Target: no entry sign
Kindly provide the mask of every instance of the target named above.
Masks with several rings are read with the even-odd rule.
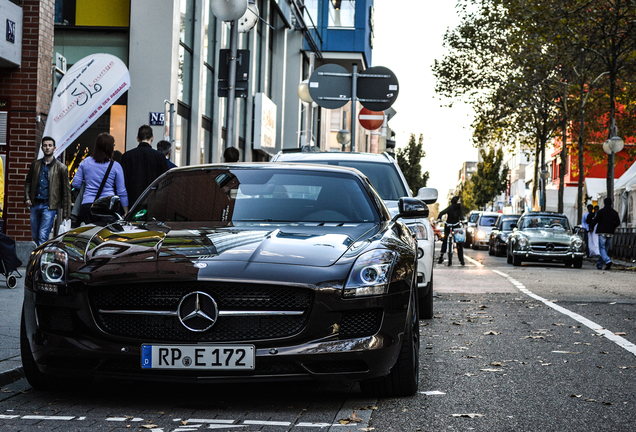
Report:
[[[383,125],[385,118],[384,112],[380,111],[372,111],[366,108],[362,108],[358,114],[358,118],[360,125],[364,128],[368,130],[375,130],[379,128]]]

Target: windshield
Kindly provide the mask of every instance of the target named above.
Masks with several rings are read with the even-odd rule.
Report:
[[[475,223],[479,217],[480,214],[478,213],[472,213],[469,217],[469,222]]]
[[[409,195],[399,174],[393,164],[389,163],[380,163],[361,161],[341,161],[311,160],[294,160],[294,162],[305,163],[311,163],[335,165],[357,169],[367,177],[380,196],[385,201],[392,200],[396,200]]]
[[[519,226],[523,229],[550,229],[569,230],[569,224],[567,218],[560,216],[529,216],[521,219]]]
[[[479,225],[488,227],[490,226],[494,226],[495,223],[498,217],[499,216],[489,216],[483,215],[479,220]]]
[[[279,169],[208,169],[200,170],[171,172],[154,185],[139,201],[127,219],[135,221],[187,221],[227,223],[231,222],[260,221],[299,222],[377,222],[380,218],[366,190],[357,177],[344,173],[316,172],[301,170]]]
[[[511,225],[517,223],[517,219],[503,219],[501,223],[501,230],[506,231],[512,231],[512,229]]]

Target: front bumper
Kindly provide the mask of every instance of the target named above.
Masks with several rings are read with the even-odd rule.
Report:
[[[38,369],[43,373],[55,376],[79,379],[97,376],[141,380],[156,380],[180,382],[239,382],[305,380],[309,379],[354,381],[387,375],[397,360],[403,339],[409,300],[409,291],[350,301],[315,302],[306,324],[298,334],[279,339],[239,340],[212,342],[216,345],[229,344],[248,344],[256,347],[255,369],[251,371],[167,370],[142,370],[141,365],[141,343],[176,344],[204,344],[179,340],[153,340],[116,336],[104,332],[95,324],[91,311],[79,306],[84,302],[76,298],[73,305],[51,296],[25,291],[24,316],[27,339]],[[347,308],[361,311],[369,308],[381,310],[380,321],[371,334],[344,336],[342,329],[344,325],[340,318]],[[38,309],[56,307],[71,311],[71,320],[66,322],[58,321],[44,325]]]
[[[577,259],[582,259],[585,255],[585,251],[567,252],[559,252],[551,253],[539,252],[531,250],[513,250],[512,252],[513,256],[522,258],[523,260],[532,261],[557,261],[562,262],[569,261]]]

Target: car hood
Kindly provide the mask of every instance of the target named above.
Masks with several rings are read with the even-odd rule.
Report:
[[[382,228],[380,224],[366,223],[347,226],[323,226],[285,225],[262,227],[231,227],[198,229],[184,228],[169,228],[164,225],[147,226],[134,224],[114,227],[92,227],[80,233],[76,230],[64,235],[61,241],[68,246],[73,245],[75,254],[87,261],[94,259],[109,259],[111,264],[117,261],[130,262],[169,261],[181,260],[194,261],[238,261],[251,263],[282,264],[324,267],[333,264],[358,241],[368,240]]]
[[[553,241],[560,242],[569,242],[572,236],[569,232],[565,231],[556,231],[552,229],[535,229],[531,230],[525,230],[520,232],[527,237],[532,242]]]

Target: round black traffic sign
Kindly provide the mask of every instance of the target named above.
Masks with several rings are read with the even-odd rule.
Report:
[[[314,102],[321,107],[329,109],[335,109],[340,108],[351,100],[352,88],[352,83],[351,74],[343,67],[336,64],[326,64],[314,70],[309,80],[309,92]]]
[[[362,105],[366,108],[372,111],[383,111],[389,108],[394,103],[398,96],[399,92],[399,85],[398,80],[394,73],[388,68],[381,66],[375,66],[358,73],[356,96]]]

